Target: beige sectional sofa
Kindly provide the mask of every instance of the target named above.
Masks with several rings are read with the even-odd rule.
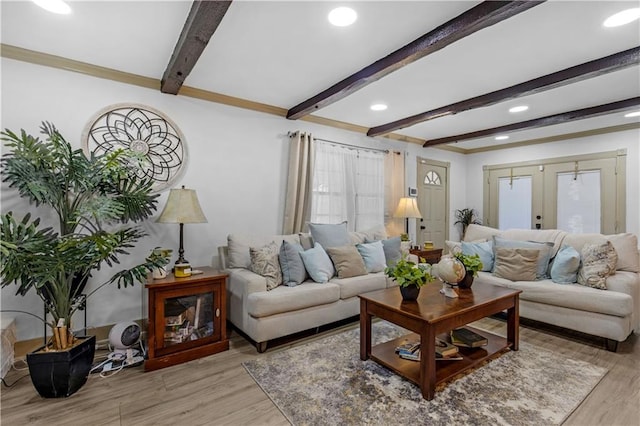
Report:
[[[360,304],[358,295],[365,292],[381,289],[397,285],[380,272],[346,278],[334,277],[325,283],[317,283],[309,279],[298,285],[291,287],[282,284],[268,291],[266,279],[250,270],[249,249],[274,242],[279,245],[284,241],[297,244],[306,244],[301,239],[309,239],[309,234],[274,235],[268,236],[253,236],[232,234],[228,236],[228,245],[218,249],[223,269],[229,274],[227,287],[228,319],[231,323],[254,341],[259,352],[266,350],[268,341],[342,320],[359,314]],[[373,232],[368,233],[350,232],[351,243],[355,244],[385,238],[384,232]]]
[[[637,236],[628,233],[613,235],[589,234],[571,234],[558,230],[546,230],[512,229],[503,231],[479,225],[469,225],[463,240],[467,242],[493,240],[494,236],[510,240],[552,243],[551,254],[551,262],[561,247],[567,245],[575,248],[579,254],[586,244],[601,244],[610,241],[615,249],[617,260],[614,273],[606,277],[606,289],[594,288],[576,283],[568,284],[561,284],[554,282],[549,278],[530,281],[513,281],[499,277],[488,271],[480,272],[475,282],[485,282],[501,286],[522,290],[520,297],[520,316],[607,339],[607,349],[615,351],[618,343],[625,340],[635,330],[640,330],[640,261]]]

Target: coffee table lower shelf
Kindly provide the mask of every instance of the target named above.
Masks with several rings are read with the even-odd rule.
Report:
[[[458,348],[463,360],[436,360],[436,385],[448,381],[457,375],[480,364],[484,361],[493,357],[510,346],[505,338],[467,326],[470,329],[482,335],[488,339],[488,345],[476,348]],[[407,339],[420,340],[420,335],[413,333],[401,337],[372,347],[370,358],[420,386],[420,361],[414,361],[401,358],[395,351],[396,347]],[[438,337],[444,340],[448,340],[447,334],[443,334]]]

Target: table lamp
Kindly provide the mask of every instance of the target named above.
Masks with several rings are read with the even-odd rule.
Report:
[[[207,220],[200,206],[195,190],[191,189],[185,189],[184,185],[179,189],[171,189],[165,206],[157,221],[159,223],[178,223],[180,226],[179,256],[175,265],[189,263],[184,257],[183,228],[185,223],[207,223]]]
[[[417,205],[416,198],[410,197],[404,197],[399,200],[398,205],[394,214],[393,217],[398,218],[405,218],[405,228],[407,235],[409,231],[408,222],[410,218],[423,218],[419,210]]]

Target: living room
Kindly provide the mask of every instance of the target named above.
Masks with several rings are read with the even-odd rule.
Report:
[[[334,119],[322,125],[322,110],[309,120],[288,120],[280,113],[265,112],[265,104],[287,109],[349,74],[331,71],[331,56],[314,71],[314,81],[296,91],[288,88],[289,78],[272,79],[272,90],[262,90],[260,100],[251,96],[253,74],[245,70],[226,70],[223,78],[211,73],[209,91],[245,99],[242,103],[219,96],[170,95],[159,91],[161,77],[191,5],[172,2],[154,5],[155,9],[124,4],[120,25],[104,25],[104,39],[87,30],[98,22],[84,23],[86,34],[76,32],[84,26],[65,21],[54,23],[29,2],[2,2],[2,129],[25,130],[35,135],[42,121],[51,121],[76,148],[82,148],[83,133],[90,119],[107,107],[124,104],[142,104],[164,113],[184,134],[186,150],[183,172],[173,186],[195,189],[208,222],[184,226],[185,255],[194,267],[219,264],[217,247],[226,245],[230,233],[270,235],[282,232],[288,168],[289,132],[302,131],[319,138],[362,147],[404,152],[406,186],[416,186],[418,157],[450,163],[449,214],[468,206],[483,214],[483,166],[622,150],[626,150],[626,225],[622,231],[640,235],[640,132],[637,117],[613,124],[606,120],[580,127],[570,123],[550,126],[519,140],[516,131],[510,140],[523,142],[550,138],[544,142],[473,152],[433,147],[392,138],[368,137],[365,133],[372,118]],[[220,409],[228,415],[208,419],[212,423],[284,423],[284,419],[239,365],[240,358],[257,356],[254,347],[234,333],[231,351],[213,356],[194,366],[208,365],[208,370],[192,371],[182,366],[161,379],[170,390],[180,380],[216,373],[214,390],[221,396]],[[609,396],[625,392],[626,410],[637,400],[637,333],[615,354],[608,354],[604,349],[539,330],[524,330],[522,338],[548,347],[567,344],[567,352],[595,359],[612,358],[605,362],[636,367],[635,376],[623,378],[625,370],[611,370],[607,378],[612,380],[589,404],[594,411],[578,411],[571,424],[607,424],[598,405],[610,404]],[[108,286],[88,301],[88,327],[104,327],[126,320],[146,318],[145,287],[138,285],[123,289]],[[178,249],[178,226],[158,223],[153,219],[141,225],[150,235],[129,252],[132,258],[143,258],[156,246]],[[296,57],[283,56],[275,49],[253,53],[242,39],[223,39],[232,46],[236,42],[244,48],[230,49],[234,55],[257,54],[254,69],[270,69],[272,62],[297,62]],[[2,288],[2,309],[43,312],[39,298],[16,296],[14,286]],[[386,6],[412,25],[416,35],[378,48],[388,53],[432,28],[420,27],[409,6]],[[141,78],[78,67],[69,71],[70,61],[56,67],[51,57],[44,63],[33,51],[130,73]],[[28,205],[2,183],[2,211],[30,211],[42,216],[42,210]],[[16,316],[19,341],[42,337],[42,324],[26,316]],[[147,418],[135,417],[136,404],[130,404],[122,411],[132,417],[93,417],[95,423],[144,423]],[[611,103],[620,91],[626,98],[638,95],[640,89],[638,84],[612,88]],[[473,2],[435,18],[434,27],[479,3]],[[639,45],[636,20],[626,41],[631,45],[612,49],[611,53]],[[239,15],[246,2],[233,2],[221,25]],[[528,79],[517,78],[476,91],[475,96]],[[30,405],[44,405],[43,412],[54,410],[53,401],[41,401],[32,389]],[[354,71],[382,56],[378,50],[350,68]],[[207,73],[198,74],[194,67],[193,80],[186,78],[185,85],[198,87],[197,79],[206,80]],[[299,101],[270,101],[280,91]],[[459,239],[458,230],[449,219],[448,239]],[[160,192],[157,215],[167,201],[168,191]],[[637,2],[619,2],[610,9],[637,7]],[[85,53],[76,57],[64,47],[69,44]],[[579,135],[580,131],[613,127],[617,129]],[[172,31],[146,31],[156,18],[158,27]],[[154,391],[145,400],[146,413],[151,410]],[[91,380],[79,395],[88,387],[113,386]],[[110,273],[107,268],[94,274],[96,281]],[[99,14],[107,14],[110,6],[98,3]],[[47,51],[41,51],[48,37],[54,41]],[[215,32],[211,40],[210,49],[222,34]],[[415,235],[415,221],[411,221],[410,234]],[[280,43],[295,43],[289,35]],[[414,113],[430,108],[417,105]],[[83,2],[72,2],[83,12]],[[233,81],[228,77],[235,72],[240,76]],[[18,58],[13,47],[23,48]],[[448,130],[447,136],[465,132]],[[621,416],[617,424],[623,424],[627,416]],[[256,21],[261,14],[247,15]],[[206,416],[194,422],[207,423]],[[500,329],[501,323],[487,325]],[[35,423],[46,419],[42,413]],[[631,68],[638,75],[638,64]],[[422,138],[432,138],[424,131]],[[244,26],[258,25],[251,21]]]

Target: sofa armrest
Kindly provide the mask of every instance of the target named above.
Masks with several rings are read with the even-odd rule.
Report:
[[[225,270],[229,274],[228,287],[228,291],[233,294],[243,297],[243,298],[252,293],[264,291],[267,291],[267,283],[266,278],[247,269],[241,268],[233,268]]]

